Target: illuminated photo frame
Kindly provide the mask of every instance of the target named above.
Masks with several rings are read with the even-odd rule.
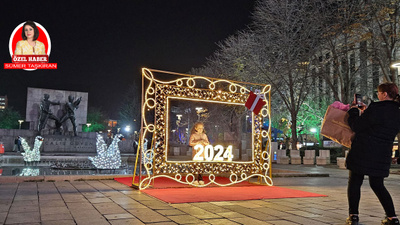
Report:
[[[219,79],[193,75],[189,75],[143,68],[142,73],[142,113],[139,150],[136,158],[135,171],[139,168],[139,175],[134,174],[132,185],[145,190],[158,178],[162,177],[171,179],[181,183],[199,187],[204,187],[214,184],[220,186],[227,186],[245,181],[257,177],[257,182],[272,186],[271,171],[270,98],[271,86]],[[178,111],[183,109],[186,103],[202,102],[212,108],[214,103],[230,109],[234,106],[233,110],[240,111],[242,115],[246,115],[251,124],[250,128],[249,143],[252,148],[249,156],[250,160],[235,160],[233,155],[237,156],[233,148],[229,143],[225,146],[216,140],[210,140],[209,144],[205,146],[195,145],[188,152],[188,156],[193,149],[204,151],[202,156],[196,155],[193,159],[173,160],[169,159],[169,154],[172,150],[171,127],[171,111],[172,105],[178,105]],[[257,116],[245,107],[251,88],[260,89],[258,94],[266,103]],[[197,174],[208,175],[209,181],[203,184],[193,183]],[[219,182],[218,176],[228,177],[230,181]],[[196,107],[196,115],[201,119]],[[184,141],[183,145],[188,145],[188,141]],[[189,135],[188,127],[185,135]],[[140,179],[135,179],[138,175]],[[188,121],[187,126],[191,125]],[[179,117],[178,113],[174,115]],[[143,171],[145,175],[141,176]],[[188,109],[193,108],[191,105]]]

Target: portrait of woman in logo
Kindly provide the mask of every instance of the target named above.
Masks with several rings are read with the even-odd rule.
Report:
[[[14,55],[46,55],[45,46],[43,43],[37,40],[39,36],[40,35],[39,30],[35,23],[32,21],[28,21],[26,22],[25,22],[22,28],[22,38],[23,40],[17,42],[15,50]]]

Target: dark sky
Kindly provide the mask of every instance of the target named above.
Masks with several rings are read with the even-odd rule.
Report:
[[[123,96],[130,85],[136,82],[140,83],[142,67],[185,73],[194,67],[200,67],[217,48],[216,43],[244,28],[250,23],[255,0],[138,0],[92,1],[85,0],[75,1],[3,1],[0,10],[0,95],[8,95],[10,105],[25,115],[27,87],[80,91],[89,93],[89,107],[100,107],[113,118],[117,117],[116,111],[122,103]],[[10,35],[17,25],[30,19],[42,25],[50,35],[52,46],[49,61],[58,64],[58,70],[38,70],[34,71],[14,70],[5,70],[2,64],[11,62],[8,47]]]

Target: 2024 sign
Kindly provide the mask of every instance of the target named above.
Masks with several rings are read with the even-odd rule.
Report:
[[[227,159],[227,161],[231,162],[234,156],[233,157],[232,150],[232,145],[228,146],[224,152],[224,147],[221,145],[217,145],[214,147],[211,145],[204,146],[200,144],[198,144],[194,146],[194,150],[198,151],[197,152],[193,159],[195,161],[224,161],[224,159]],[[214,154],[215,151],[219,151],[215,154],[215,157]],[[204,152],[204,156],[203,158],[203,154]]]

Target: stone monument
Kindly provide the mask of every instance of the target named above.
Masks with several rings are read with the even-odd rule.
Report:
[[[88,92],[79,92],[60,90],[47,89],[33,88],[29,87],[27,93],[27,97],[26,116],[25,121],[29,122],[30,126],[30,130],[40,130],[42,135],[45,135],[60,134],[60,133],[73,135],[82,130],[82,125],[86,125],[87,119],[88,97]],[[41,110],[42,105],[44,110],[52,114],[45,114],[41,117]],[[74,112],[68,111],[79,105],[79,109],[75,108]],[[72,114],[75,119],[71,119]],[[72,102],[68,101],[71,97]],[[73,108],[66,109],[71,106]],[[64,121],[61,123],[62,118]]]

